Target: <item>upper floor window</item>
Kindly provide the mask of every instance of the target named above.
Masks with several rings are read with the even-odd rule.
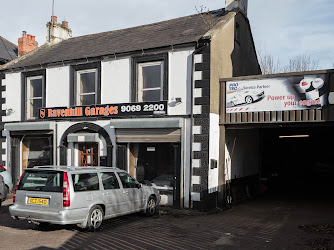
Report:
[[[97,69],[90,69],[92,70],[87,70],[77,71],[76,101],[76,105],[80,106],[83,105],[88,105],[97,104]]]
[[[168,80],[168,57],[167,53],[164,54],[152,55],[137,57],[133,58],[133,77],[132,100],[135,102],[152,102],[156,101],[167,100],[168,86],[167,84]]]
[[[23,78],[22,79],[22,83],[21,87],[23,91],[21,97],[22,98],[21,107],[22,112],[21,114],[22,120],[26,120],[37,119],[39,116],[39,109],[45,106],[45,99],[46,101],[45,92],[45,78],[46,70],[39,70],[37,71],[25,72],[22,74]]]
[[[39,115],[39,110],[43,105],[43,77],[41,76],[38,76],[34,77],[28,77],[27,80],[27,88],[26,86],[27,95],[26,102],[27,100],[26,109],[27,119],[37,118]]]
[[[143,63],[138,64],[138,77],[137,75],[138,83],[138,102],[158,101],[163,100],[163,74],[164,76],[163,67],[163,61]]]
[[[84,106],[91,105],[100,104],[101,100],[101,67],[100,62],[95,62],[97,63],[92,63],[76,65],[71,67],[72,74],[71,72],[72,78],[70,88],[70,104],[73,106]]]

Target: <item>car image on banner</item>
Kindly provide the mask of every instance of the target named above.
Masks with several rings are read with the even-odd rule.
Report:
[[[261,100],[265,97],[264,92],[265,91],[260,91],[254,90],[252,91],[239,91],[235,92],[231,98],[229,103],[230,107],[233,107],[237,105],[244,104],[250,104]]]

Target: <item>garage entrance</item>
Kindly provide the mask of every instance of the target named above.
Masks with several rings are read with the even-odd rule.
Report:
[[[262,186],[269,192],[284,192],[300,194],[306,194],[325,195],[333,192],[331,187],[334,176],[334,156],[333,151],[330,145],[334,138],[334,126],[330,124],[323,125],[317,124],[295,127],[273,128],[261,129],[261,157],[260,178]]]
[[[227,127],[225,137],[225,160],[226,192],[227,200],[231,199],[235,202],[239,202],[261,196],[284,197],[291,199],[311,196],[319,198],[322,197],[327,199],[333,196],[334,190],[332,187],[332,182],[334,178],[334,154],[330,143],[334,140],[334,123],[306,123],[304,124],[286,124],[270,126],[258,125],[251,128],[242,126]]]

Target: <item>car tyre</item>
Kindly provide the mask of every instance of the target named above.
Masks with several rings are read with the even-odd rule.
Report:
[[[103,209],[98,205],[94,205],[90,210],[88,217],[87,227],[88,231],[93,232],[94,232],[98,229],[99,229],[102,223],[103,217],[104,216]]]
[[[39,222],[38,225],[38,227],[42,228],[46,228],[50,226],[50,223],[46,222]]]
[[[147,216],[152,216],[156,214],[157,210],[157,206],[156,199],[152,196],[150,196],[148,200],[145,214]]]
[[[249,104],[253,103],[253,98],[251,96],[247,96],[245,97],[245,101],[248,105]]]

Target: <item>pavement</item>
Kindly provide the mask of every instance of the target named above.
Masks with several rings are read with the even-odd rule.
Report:
[[[317,197],[276,195],[262,197],[233,206],[229,209],[223,210],[219,208],[205,212],[201,212],[190,210],[178,210],[161,206],[159,214],[153,217],[144,217],[137,214],[120,217],[104,221],[100,230],[93,233],[78,229],[76,226],[62,226],[52,225],[46,228],[40,228],[36,225],[11,219],[8,213],[8,207],[11,203],[11,199],[7,200],[0,209],[0,248],[7,249],[334,249],[334,201],[328,197]]]

